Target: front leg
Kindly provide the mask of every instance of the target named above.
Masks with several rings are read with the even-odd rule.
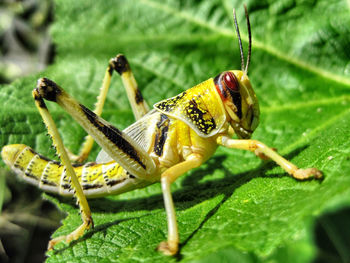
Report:
[[[294,178],[299,180],[303,180],[311,178],[315,178],[318,179],[322,178],[322,172],[315,168],[301,169],[281,156],[275,151],[259,141],[250,139],[246,140],[236,139],[238,140],[232,139],[226,136],[219,136],[217,139],[217,143],[226,147],[247,150],[254,152],[258,156],[263,155],[269,158],[274,161],[280,166],[289,174]]]

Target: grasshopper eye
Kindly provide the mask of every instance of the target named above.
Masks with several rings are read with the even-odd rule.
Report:
[[[240,85],[234,73],[230,71],[229,71],[221,73],[214,78],[214,83],[217,90],[223,102],[229,105],[233,104],[235,108],[233,110],[238,118],[242,118],[242,101],[240,91]]]
[[[239,92],[239,84],[235,75],[231,72],[225,72],[223,75],[223,80],[225,84],[226,87],[231,91],[235,92]]]

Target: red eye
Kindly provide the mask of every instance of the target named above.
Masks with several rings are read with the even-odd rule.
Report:
[[[226,72],[225,74],[224,72],[223,78],[225,85],[228,88],[232,91],[238,92],[239,90],[239,85],[236,76],[231,72]]]

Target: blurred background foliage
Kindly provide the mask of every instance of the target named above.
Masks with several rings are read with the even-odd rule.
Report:
[[[0,262],[44,262],[46,246],[52,232],[58,227],[63,216],[52,203],[42,199],[41,191],[18,180],[6,169],[0,167]],[[42,70],[54,59],[54,48],[48,30],[49,25],[53,20],[53,0],[26,0],[22,1],[8,0],[1,0],[0,5],[0,84],[9,83],[20,77]]]
[[[42,262],[45,257],[46,246],[52,232],[58,227],[63,216],[50,202],[42,201],[41,192],[34,187],[18,181],[15,177],[9,176],[10,172],[6,169],[0,167],[0,262]],[[37,0],[18,1],[2,0],[0,4],[0,83],[10,83],[17,78],[44,69],[54,59],[54,49],[47,29],[54,18],[54,6],[52,1],[48,0],[43,1]],[[350,208],[343,208],[329,212],[321,216],[316,220],[314,230],[314,242],[317,248],[317,255],[313,262],[350,262]],[[232,251],[228,250],[221,254],[221,258],[208,258],[208,262],[218,261],[225,262],[230,262]],[[288,257],[291,263],[294,256],[286,251],[275,257],[282,262]]]
[[[52,45],[48,31],[48,25],[52,22],[53,14],[53,2],[50,0],[26,0],[22,1],[8,0],[1,0],[0,5],[0,83],[9,83],[18,77],[42,70],[52,61],[53,55],[53,50]]]

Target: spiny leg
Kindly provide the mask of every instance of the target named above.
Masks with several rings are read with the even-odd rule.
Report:
[[[163,195],[164,202],[167,216],[168,226],[168,240],[163,242],[158,246],[158,250],[162,251],[165,255],[174,255],[178,252],[179,238],[177,226],[175,210],[170,188],[171,184],[180,176],[188,171],[193,168],[199,167],[203,161],[201,156],[196,154],[192,154],[183,162],[179,163],[172,167],[166,170],[161,176],[161,184]]]
[[[93,226],[93,222],[90,209],[82,188],[75,173],[71,163],[69,159],[61,138],[54,122],[48,110],[42,97],[37,89],[33,89],[33,98],[34,96],[36,106],[40,113],[50,135],[53,141],[53,145],[55,146],[57,153],[61,160],[65,168],[67,173],[71,179],[72,185],[74,189],[78,204],[80,208],[81,215],[83,222],[78,228],[69,234],[65,236],[61,236],[53,239],[49,242],[48,249],[52,249],[56,243],[64,240],[68,243],[73,240],[77,239],[83,235],[85,230]]]
[[[95,103],[95,108],[94,113],[99,116],[102,114],[103,107],[105,102],[110,85],[113,72],[114,68],[112,61],[114,59],[111,59],[107,68],[105,72],[105,73],[99,95],[98,94],[96,105]],[[72,160],[75,162],[79,163],[83,163],[87,158],[91,151],[93,145],[94,139],[89,135],[87,135],[84,140],[83,145],[80,150],[79,154],[77,156],[69,152],[70,158]]]
[[[44,78],[38,80],[38,85],[37,89],[42,98],[55,102],[58,104],[69,114],[84,128],[87,133],[91,135],[94,139],[110,157],[119,163],[122,167],[135,176],[137,176],[146,180],[154,180],[151,175],[153,175],[156,169],[154,161],[132,138],[115,127],[75,100],[67,94],[64,90],[51,80]]]
[[[136,81],[130,67],[129,63],[124,55],[119,54],[113,59],[109,63],[113,65],[113,69],[117,71],[120,75],[122,79],[123,84],[127,94],[129,102],[131,106],[136,120],[138,120],[146,114],[149,110],[149,108],[141,93],[139,89]]]
[[[274,161],[280,166],[289,174],[294,178],[299,180],[303,180],[311,178],[315,178],[318,179],[322,178],[322,172],[315,168],[301,169],[281,156],[273,149],[268,147],[259,141],[250,139],[246,140],[238,140],[232,139],[226,136],[219,136],[217,139],[218,144],[231,148],[241,149],[248,150],[254,152],[258,156],[265,156]]]
[[[110,59],[108,66],[106,70],[102,85],[100,89],[100,93],[97,99],[94,112],[97,116],[101,116],[104,104],[110,84],[113,71],[117,71],[120,75],[136,120],[140,119],[143,116],[150,110],[140,91],[129,64],[125,56],[120,54],[114,58]],[[92,148],[94,140],[90,135],[85,137],[85,140],[78,156],[75,155],[69,152],[70,158],[76,162],[80,163],[84,162],[87,158]]]

